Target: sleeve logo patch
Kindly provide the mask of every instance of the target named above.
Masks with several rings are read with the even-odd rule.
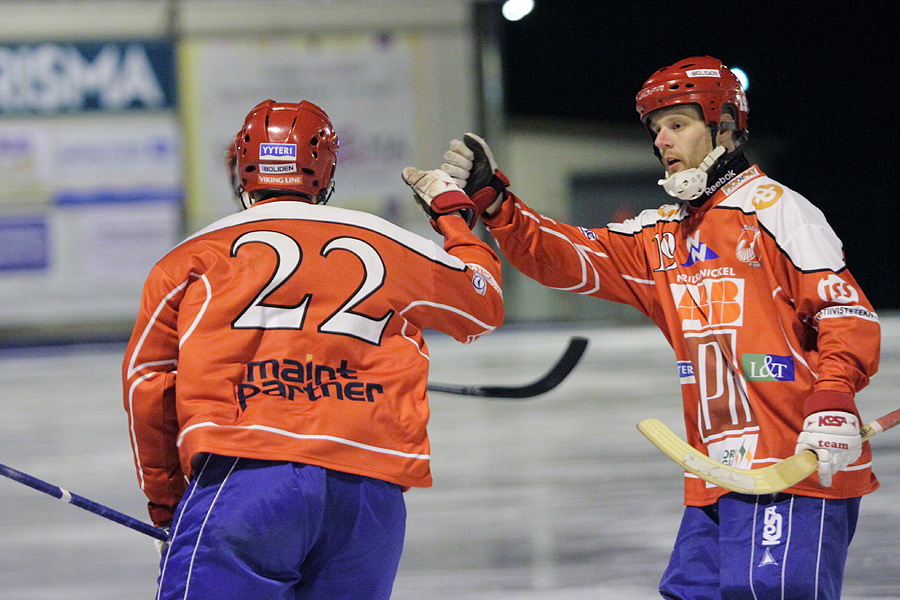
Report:
[[[831,274],[818,282],[818,293],[820,298],[827,302],[833,302],[843,304],[849,304],[859,302],[859,295],[856,289],[836,274]]]

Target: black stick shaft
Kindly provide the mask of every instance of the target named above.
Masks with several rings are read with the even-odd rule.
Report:
[[[442,383],[429,383],[426,389],[430,391],[487,398],[498,398],[517,399],[533,397],[548,392],[557,386],[575,367],[584,353],[588,344],[587,338],[574,336],[570,340],[565,352],[553,367],[541,378],[528,384],[507,386],[499,385],[458,385]]]

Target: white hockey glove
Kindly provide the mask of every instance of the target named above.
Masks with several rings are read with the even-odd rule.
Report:
[[[168,545],[168,541],[162,541],[154,538],[154,545],[161,559],[163,557],[167,549]],[[170,529],[169,527],[162,528],[165,532],[168,539]]]
[[[402,172],[403,179],[413,190],[415,198],[430,219],[430,223],[437,233],[443,234],[437,225],[438,217],[458,212],[466,221],[471,229],[477,221],[477,215],[474,203],[452,179],[447,173],[437,169],[428,171],[421,170],[413,167],[405,167]]]
[[[506,196],[505,191],[509,184],[509,180],[498,168],[488,144],[480,137],[472,133],[465,133],[463,141],[456,139],[451,141],[449,150],[444,153],[441,169],[450,175],[454,182],[461,187],[474,203],[478,214],[493,216]]]
[[[799,434],[795,451],[811,450],[815,452],[818,458],[818,471],[819,483],[824,487],[830,487],[833,475],[859,459],[862,449],[862,442],[858,417],[851,413],[838,410],[828,410],[814,413],[806,417],[804,421],[803,431]]]

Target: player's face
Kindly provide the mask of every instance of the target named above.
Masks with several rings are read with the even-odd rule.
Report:
[[[708,127],[700,117],[699,112],[694,106],[677,106],[661,109],[651,114],[650,129],[655,135],[654,145],[658,148],[667,175],[692,168],[697,168],[712,148],[711,138]]]

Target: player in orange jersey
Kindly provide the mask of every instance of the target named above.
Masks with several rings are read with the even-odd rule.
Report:
[[[500,326],[503,318],[499,257],[469,229],[476,219],[472,202],[442,171],[404,170],[403,176],[444,241],[444,248],[370,214],[324,205],[331,195],[339,143],[327,114],[310,102],[277,103],[268,99],[250,111],[233,147],[235,188],[246,211],[220,219],[181,243],[154,266],[145,283],[139,315],[123,363],[124,400],[139,483],[147,496],[152,522],[169,530],[168,546],[162,549],[158,598],[389,599],[401,553],[405,528],[404,490],[431,485],[426,388],[429,356],[421,331],[429,327],[468,343]]]
[[[486,142],[472,133],[452,142],[442,167],[473,199],[484,222],[511,264],[543,285],[636,306],[662,330],[675,352],[683,397],[686,432],[692,446],[723,463],[741,468],[765,467],[803,449],[813,449],[819,457],[818,474],[772,498],[735,495],[686,473],[684,520],[659,590],[665,598],[839,598],[846,555],[855,528],[860,497],[876,489],[869,445],[861,442],[855,395],[878,369],[880,330],[877,316],[847,267],[840,242],[821,212],[801,195],[769,177],[744,156],[749,105],[738,78],[718,60],[707,56],[686,59],[653,73],[637,94],[637,109],[666,175],[659,182],[676,202],[605,227],[593,228],[564,225],[541,215],[512,194]]]

